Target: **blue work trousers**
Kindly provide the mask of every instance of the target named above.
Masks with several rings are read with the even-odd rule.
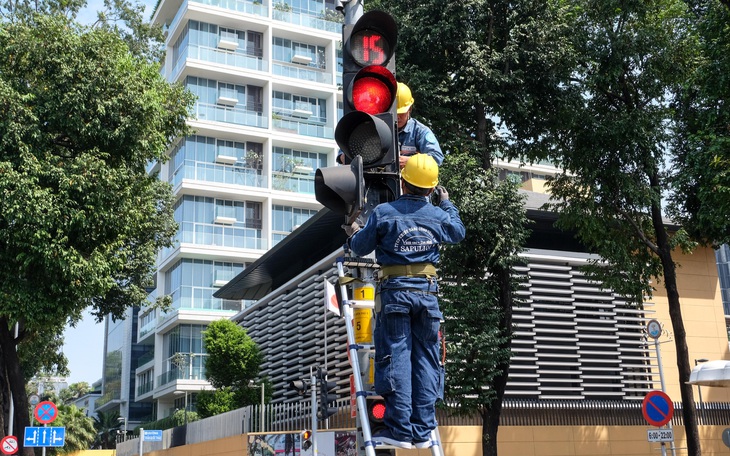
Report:
[[[390,288],[389,286],[398,285],[397,280],[409,282],[400,278],[395,281],[384,281],[379,288],[379,309],[377,309],[374,333],[375,353],[375,391],[384,397],[386,405],[384,423],[390,430],[395,439],[407,442],[421,442],[430,440],[430,432],[436,428],[435,403],[443,395],[443,370],[439,356],[439,329],[442,316],[438,306],[436,282],[417,278],[419,286],[411,288]]]

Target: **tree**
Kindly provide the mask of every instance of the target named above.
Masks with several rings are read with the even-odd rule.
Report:
[[[698,44],[701,50],[690,78],[681,86],[675,104],[678,115],[678,123],[673,143],[677,157],[671,182],[675,190],[671,195],[670,215],[676,220],[697,240],[704,245],[716,245],[727,239],[730,228],[730,137],[727,130],[730,123],[730,112],[722,107],[730,97],[730,86],[723,81],[730,70],[730,3],[726,7],[712,0],[687,1],[697,22]]]
[[[203,333],[203,342],[208,355],[205,361],[206,378],[217,391],[211,392],[201,391],[197,398],[197,407],[201,417],[206,417],[221,413],[258,402],[256,391],[250,387],[254,379],[258,374],[263,358],[256,343],[248,335],[245,329],[239,326],[230,320],[224,319],[210,323]],[[265,379],[265,395],[270,401],[271,387]]]
[[[157,251],[170,243],[176,228],[172,214],[172,197],[169,185],[144,172],[148,161],[165,160],[170,139],[187,133],[186,121],[192,102],[191,95],[180,86],[168,85],[156,66],[132,55],[120,38],[106,31],[84,29],[62,17],[35,16],[25,21],[0,24],[0,213],[0,283],[0,358],[5,369],[3,390],[11,390],[16,409],[15,424],[20,428],[29,425],[28,404],[24,388],[28,376],[23,370],[22,359],[31,355],[24,349],[58,334],[67,324],[79,321],[83,310],[89,306],[99,321],[107,314],[120,319],[128,307],[145,302]],[[13,331],[18,323],[18,337]]]
[[[561,122],[552,125],[538,137],[515,133],[514,140],[522,145],[528,159],[557,158],[565,172],[549,182],[550,193],[558,200],[552,207],[560,213],[559,226],[576,232],[584,244],[602,257],[602,262],[594,262],[588,270],[591,275],[640,306],[653,292],[652,281],[661,280],[666,291],[675,344],[688,454],[695,456],[701,454],[692,387],[688,383],[691,370],[673,253],[678,249],[690,251],[698,239],[686,228],[670,229],[664,218],[663,196],[675,192],[670,201],[685,199],[672,184],[671,166],[681,166],[694,151],[683,157],[672,145],[674,129],[678,126],[675,106],[678,91],[690,80],[698,61],[712,56],[703,56],[694,29],[696,21],[682,2],[671,0],[649,2],[595,1],[573,0],[575,23],[572,33],[576,62],[569,78],[554,77],[555,83],[563,88]],[[700,182],[703,191],[710,190],[691,167],[689,181]]]
[[[512,308],[518,303],[514,293],[519,282],[513,268],[519,260],[518,255],[527,239],[528,225],[524,204],[524,196],[518,193],[519,182],[512,180],[499,180],[494,170],[484,170],[473,155],[451,152],[445,163],[441,178],[458,208],[466,227],[466,237],[460,244],[444,248],[441,264],[444,328],[448,355],[446,365],[447,379],[445,395],[447,401],[457,404],[452,411],[462,414],[478,413],[482,420],[482,451],[484,455],[496,455],[499,420],[511,354]]]
[[[93,419],[86,416],[83,410],[81,410],[74,405],[58,405],[58,418],[53,423],[54,426],[58,426],[65,427],[65,442],[63,447],[51,450],[60,455],[75,453],[75,452],[90,449],[94,442],[96,437],[96,432]]]
[[[118,411],[102,412],[104,411],[97,411],[97,416],[93,418],[96,434],[94,442],[94,446],[103,449],[112,449],[116,448],[116,437],[120,428],[119,415]]]
[[[560,122],[562,87],[555,84],[555,77],[570,73],[573,56],[568,37],[570,33],[569,9],[559,0],[543,2],[466,0],[457,2],[445,0],[369,0],[366,6],[391,12],[398,24],[397,78],[411,87],[415,97],[415,115],[434,129],[444,150],[471,156],[474,160],[445,161],[444,170],[455,177],[477,166],[482,174],[470,176],[475,187],[465,187],[460,179],[449,189],[455,192],[454,200],[478,220],[492,227],[500,222],[490,214],[480,215],[474,211],[487,203],[504,208],[505,226],[515,230],[514,238],[508,239],[502,231],[492,238],[478,235],[483,228],[476,224],[467,227],[467,238],[455,251],[456,259],[442,266],[441,274],[450,277],[458,275],[463,263],[469,265],[454,291],[448,283],[443,288],[444,295],[452,295],[455,303],[461,295],[470,309],[484,309],[483,316],[496,326],[486,332],[500,348],[495,352],[484,350],[477,354],[481,365],[492,366],[492,370],[479,372],[479,381],[494,392],[481,394],[469,405],[478,410],[483,420],[483,454],[496,455],[497,433],[509,363],[504,360],[510,344],[512,307],[517,303],[513,291],[516,283],[511,268],[520,244],[525,240],[523,208],[519,207],[516,187],[509,185],[501,189],[494,181],[495,176],[484,171],[492,168],[494,161],[507,155],[510,150],[519,148],[520,144],[507,140],[505,131],[513,130],[539,139],[541,131]],[[486,344],[481,331],[464,333],[463,344]],[[458,292],[469,285],[479,286],[483,301]],[[453,356],[459,360],[468,360],[471,353],[454,351]],[[461,324],[466,317],[455,313],[457,317],[445,326]],[[450,372],[449,382],[456,386],[459,369]],[[499,310],[488,313],[485,306],[490,302]],[[465,398],[457,388],[450,392]],[[449,331],[449,339],[454,341],[454,331]],[[473,379],[462,390],[470,390]],[[489,283],[480,282],[485,273]]]
[[[64,404],[68,404],[81,397],[88,393],[91,389],[87,382],[79,382],[72,384],[60,391],[59,398]]]

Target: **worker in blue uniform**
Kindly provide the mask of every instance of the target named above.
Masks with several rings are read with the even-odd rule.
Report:
[[[443,390],[443,367],[440,362],[439,329],[442,316],[437,301],[438,287],[435,266],[438,262],[440,245],[458,243],[465,237],[465,230],[457,208],[449,199],[445,188],[439,187],[440,201],[436,207],[428,200],[438,183],[438,165],[430,155],[419,153],[409,158],[401,173],[402,195],[395,201],[378,205],[373,211],[362,229],[355,223],[343,226],[349,237],[347,245],[355,255],[363,256],[373,252],[380,267],[375,303],[376,319],[374,333],[375,355],[375,391],[384,397],[386,405],[384,424],[388,427],[383,433],[373,436],[374,441],[401,448],[427,448],[431,445],[430,432],[436,428],[435,405]]]
[[[422,123],[411,117],[414,101],[410,88],[405,84],[399,82],[397,90],[397,116],[398,136],[400,148],[400,168],[402,169],[409,157],[417,153],[424,153],[432,156],[438,165],[442,164],[444,156],[437,139],[431,129]]]

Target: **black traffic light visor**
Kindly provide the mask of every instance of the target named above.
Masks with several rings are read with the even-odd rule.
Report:
[[[347,221],[350,223],[356,219],[363,207],[364,195],[364,186],[362,158],[356,157],[349,166],[341,166],[318,168],[315,173],[315,196],[317,201],[332,211],[347,216]]]

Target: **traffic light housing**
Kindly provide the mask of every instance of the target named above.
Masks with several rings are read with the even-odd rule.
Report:
[[[334,389],[337,387],[337,383],[327,381],[327,371],[323,369],[319,368],[318,371],[319,397],[318,401],[319,409],[317,415],[320,420],[324,420],[337,413],[338,410],[336,406],[337,395],[334,393]]]
[[[309,390],[309,382],[305,380],[294,380],[289,382],[289,388],[297,391],[298,395],[302,396],[306,394]]]
[[[301,439],[301,450],[307,451],[308,450],[312,447],[312,431],[310,430],[306,430],[306,429],[302,431],[300,435]]]
[[[385,414],[386,407],[385,402],[381,396],[368,396],[366,399],[366,404],[368,419],[370,426],[371,435],[377,434],[377,433],[386,429],[383,419]]]
[[[363,209],[364,201],[364,186],[362,158],[358,157],[347,166],[341,166],[320,168],[315,171],[315,196],[318,201],[333,212],[345,214],[345,223],[349,225],[354,222]]]
[[[319,202],[334,211],[345,213],[347,225],[356,219],[359,225],[364,225],[372,209],[380,203],[396,200],[400,193],[397,127],[397,82],[395,76],[395,50],[397,42],[397,26],[391,15],[381,11],[371,11],[362,15],[354,25],[350,24],[343,25],[343,116],[335,128],[335,140],[343,154],[346,166],[362,159],[362,178],[359,174],[359,165],[342,172],[351,174],[354,179],[361,179],[362,199],[351,205],[331,205],[331,192],[341,194],[341,190],[330,187],[325,179],[315,180],[315,193]],[[353,193],[359,197],[351,185],[342,199],[348,203]],[[332,191],[318,190],[318,186],[327,187]],[[329,168],[323,168],[323,174],[329,174]]]

